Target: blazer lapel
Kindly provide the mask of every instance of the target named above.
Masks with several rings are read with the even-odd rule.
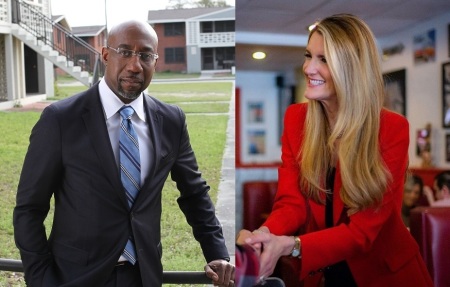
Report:
[[[128,205],[122,183],[121,184],[120,176],[111,145],[109,135],[108,135],[106,123],[104,115],[104,111],[101,103],[97,85],[92,90],[94,91],[88,96],[89,100],[85,111],[82,116],[87,130],[90,137],[96,153],[104,170],[105,174],[114,190],[117,193],[125,207],[128,209]]]

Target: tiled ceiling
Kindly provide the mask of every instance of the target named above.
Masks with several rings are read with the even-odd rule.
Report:
[[[367,22],[373,31],[376,37],[381,38],[413,26],[419,23],[450,12],[450,0],[236,0],[236,55],[237,70],[256,70],[279,71],[291,69],[299,66],[303,53],[302,47],[288,47],[282,43],[271,42],[270,38],[265,44],[260,38],[252,44],[252,39],[260,33],[287,36],[291,35],[298,37],[307,36],[307,26],[319,19],[337,13],[349,13],[357,15]],[[252,52],[257,49],[264,50],[269,56],[261,63],[254,63],[250,57]],[[250,40],[241,38],[240,34],[252,36]]]

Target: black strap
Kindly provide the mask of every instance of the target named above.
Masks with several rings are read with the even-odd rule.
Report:
[[[324,269],[325,283],[324,287],[339,287],[343,286],[348,287],[357,287],[351,272],[346,261],[342,261],[327,267]],[[334,182],[336,170],[334,167],[328,170],[326,180],[326,188],[328,192],[326,198],[325,215],[325,219],[326,227],[329,228],[334,226],[333,217],[333,200]]]
[[[325,219],[326,227],[328,228],[333,226],[334,225],[333,220],[333,195],[334,185],[335,173],[336,169],[333,167],[328,170],[326,180],[326,189],[328,193],[327,194],[326,198],[325,215]]]

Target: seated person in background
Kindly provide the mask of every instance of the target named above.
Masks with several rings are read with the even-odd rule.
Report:
[[[428,199],[430,206],[450,206],[450,171],[445,171],[438,174],[435,178],[434,183],[433,189],[429,187],[427,186],[424,187],[424,192]],[[434,189],[435,193],[435,196],[433,190]]]
[[[419,176],[415,175],[410,175],[407,179],[405,183],[404,190],[402,206],[402,220],[409,229],[410,210],[417,206],[420,199],[423,193],[423,180]]]

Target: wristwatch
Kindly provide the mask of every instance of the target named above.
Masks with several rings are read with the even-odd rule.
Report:
[[[297,235],[294,239],[295,243],[293,248],[291,252],[291,256],[301,258],[301,251],[300,247],[301,243],[300,239]]]

